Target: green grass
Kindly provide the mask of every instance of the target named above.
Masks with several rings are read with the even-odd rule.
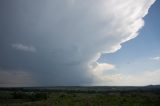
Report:
[[[94,92],[90,93],[86,92],[64,92],[66,91],[60,92],[17,92],[17,94],[14,92],[10,92],[0,92],[0,106],[43,106],[160,106],[160,95],[159,93],[149,92],[113,92],[109,93],[105,92],[99,93]],[[25,96],[27,97],[22,97]]]

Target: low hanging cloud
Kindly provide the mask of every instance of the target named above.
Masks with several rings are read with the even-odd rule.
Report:
[[[158,56],[150,58],[151,60],[160,61],[160,56]]]
[[[100,0],[96,1],[92,0],[44,0],[17,0],[6,2],[8,1],[3,0],[3,4],[1,8],[4,10],[2,20],[3,25],[6,25],[5,30],[1,33],[5,36],[2,36],[4,44],[2,45],[7,45],[7,43],[17,42],[21,41],[23,43],[21,44],[13,44],[12,47],[19,50],[34,52],[37,50],[33,47],[37,47],[38,51],[36,55],[32,56],[27,55],[7,54],[5,52],[9,53],[11,51],[8,49],[0,48],[1,49],[6,51],[0,55],[0,57],[6,61],[0,62],[0,66],[3,68],[26,69],[33,77],[36,82],[37,80],[37,85],[88,85],[97,84],[97,82],[105,82],[106,85],[111,78],[107,78],[103,75],[103,71],[112,70],[115,66],[111,64],[105,63],[102,64],[97,62],[102,52],[103,53],[111,53],[115,52],[121,48],[121,44],[129,40],[134,38],[138,35],[138,31],[144,26],[144,22],[143,18],[147,15],[149,9],[156,0]],[[22,45],[28,43],[34,45],[32,46]],[[119,75],[117,76],[111,76],[117,79]],[[11,38],[13,40],[7,40]]]
[[[31,46],[24,45],[19,43],[15,44],[12,44],[12,48],[23,51],[31,52],[35,52],[36,51],[35,47]]]

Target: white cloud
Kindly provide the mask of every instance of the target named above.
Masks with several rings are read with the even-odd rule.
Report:
[[[150,58],[151,60],[160,61],[160,57],[158,56]]]
[[[111,79],[110,82],[107,83],[110,85],[123,85],[138,86],[142,86],[154,84],[152,85],[159,85],[160,83],[160,76],[159,78],[160,74],[160,70],[158,69],[159,70],[147,71],[142,72],[139,74],[134,75],[132,74],[127,74],[129,75],[121,74],[116,74],[105,76]],[[106,83],[105,84],[102,80],[101,85],[105,85]]]
[[[115,67],[114,65],[105,63],[95,63],[91,65],[90,66],[91,73],[93,73],[94,79],[96,82],[99,81],[100,81],[100,82],[105,80],[109,81],[110,79],[107,77],[106,76],[105,72],[113,70]]]
[[[12,47],[18,50],[31,52],[35,52],[36,51],[35,47],[31,46],[29,46],[18,43],[19,44],[12,44]]]
[[[132,74],[119,73],[118,71],[119,70],[115,68],[117,67],[111,64],[101,63],[102,64],[98,63],[97,63],[93,65],[92,65],[91,69],[94,75],[93,74],[94,78],[94,83],[90,84],[93,85],[98,85],[103,86],[107,85],[118,86],[140,86],[151,85],[151,84],[155,85],[159,85],[160,83],[160,69],[148,71],[139,71],[139,73],[135,74],[132,73]],[[113,71],[114,69],[114,73],[109,74],[109,71]],[[115,74],[115,70],[117,70],[116,72]]]

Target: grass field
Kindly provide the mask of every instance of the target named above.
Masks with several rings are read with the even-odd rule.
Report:
[[[53,91],[55,90],[49,91],[45,90],[43,91],[29,90],[31,91],[16,90],[11,91],[13,90],[5,91],[0,91],[0,106],[160,106],[160,92],[158,91],[155,92],[151,91],[112,91],[108,92],[108,91],[103,92],[89,91],[78,91],[80,90],[74,91],[63,90],[59,91]]]

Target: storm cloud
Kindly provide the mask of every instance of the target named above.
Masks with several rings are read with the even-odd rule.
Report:
[[[0,13],[1,17],[0,20],[1,24],[0,35],[0,74],[0,85],[1,86],[5,85],[9,86],[10,79],[14,79],[13,73],[19,73],[18,76],[22,74],[23,77],[18,77],[18,81],[13,81],[11,85],[20,86],[31,86],[34,84],[35,86],[60,85],[88,85],[97,84],[102,81],[107,83],[108,81],[102,73],[115,67],[112,65],[107,63],[99,64],[97,61],[102,53],[111,53],[115,52],[121,48],[121,44],[137,36],[144,23],[143,17],[148,14],[148,10],[155,0],[0,0]]]

